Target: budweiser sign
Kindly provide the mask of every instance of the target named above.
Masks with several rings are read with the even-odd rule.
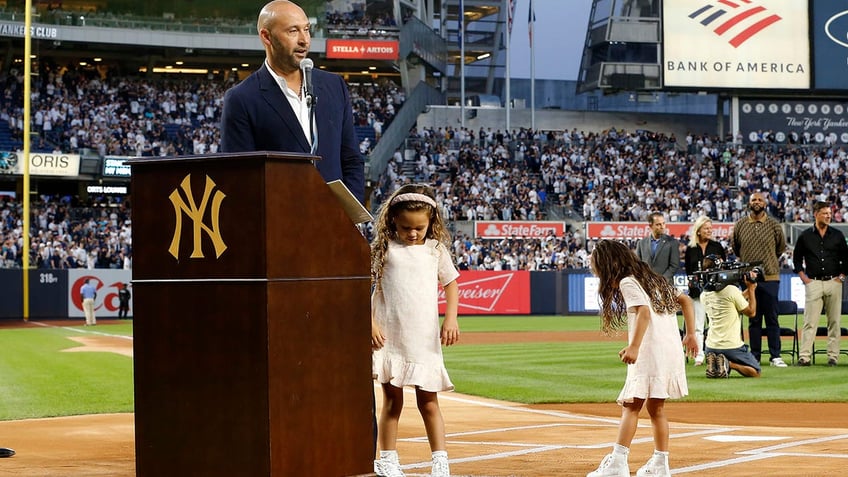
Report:
[[[526,271],[462,271],[457,281],[459,299],[458,310],[460,315],[489,314],[530,314],[530,274]],[[446,301],[443,289],[439,291],[439,312],[444,314]]]
[[[650,228],[648,224],[644,222],[586,222],[586,236],[591,239],[640,239],[650,235]],[[691,222],[673,222],[667,224],[667,233],[673,237],[678,238],[685,236],[689,237],[693,223]],[[720,239],[729,238],[732,234],[734,223],[728,223],[712,222],[713,239]]]
[[[561,222],[533,221],[475,221],[474,225],[475,229],[475,237],[483,239],[524,238],[542,238],[552,234],[558,237],[563,237],[565,230],[565,224]]]
[[[399,41],[361,40],[327,39],[326,44],[326,57],[336,59],[360,59],[383,60],[396,61],[399,57]]]

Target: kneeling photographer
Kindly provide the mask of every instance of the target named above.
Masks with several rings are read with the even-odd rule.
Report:
[[[742,338],[742,321],[740,313],[750,317],[756,314],[756,284],[764,279],[763,269],[752,264],[736,262],[723,262],[719,257],[712,255],[704,258],[704,271],[697,273],[693,278],[704,287],[700,297],[710,323],[705,345],[706,359],[706,377],[711,378],[719,378],[728,377],[731,369],[747,377],[759,377],[761,372],[760,364],[750,351]],[[745,287],[744,291],[740,290],[740,285]]]

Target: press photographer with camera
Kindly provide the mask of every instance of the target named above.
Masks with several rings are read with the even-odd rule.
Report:
[[[829,202],[818,201],[813,205],[814,225],[801,233],[797,239],[794,251],[794,270],[801,279],[805,286],[804,324],[802,330],[798,366],[810,366],[813,346],[820,317],[823,307],[827,318],[828,339],[827,344],[828,366],[837,366],[840,349],[840,326],[843,285],[848,267],[848,248],[843,233],[831,226],[832,212]]]
[[[748,208],[750,213],[747,217],[743,217],[735,223],[732,236],[732,248],[735,255],[744,262],[761,262],[765,273],[765,281],[756,288],[757,313],[749,318],[749,340],[751,352],[759,363],[761,358],[763,320],[765,324],[771,366],[783,368],[788,367],[781,357],[781,347],[780,328],[778,320],[778,296],[780,276],[778,258],[786,249],[786,241],[780,224],[766,213],[766,195],[761,192],[755,192],[750,195]]]
[[[706,377],[711,378],[727,378],[731,369],[746,377],[759,377],[761,372],[760,364],[742,339],[740,313],[752,318],[756,313],[757,305],[756,290],[759,282],[763,279],[762,269],[747,263],[727,263],[714,254],[704,258],[703,265],[704,271],[697,273],[698,281],[704,287],[700,297],[706,312],[710,319],[710,325],[705,347]],[[745,291],[739,289],[740,280],[744,285]]]
[[[689,296],[693,300],[695,319],[695,334],[700,350],[694,360],[694,365],[699,366],[703,364],[705,358],[704,345],[704,331],[707,317],[700,299],[701,288],[694,273],[704,270],[703,261],[707,255],[716,255],[725,261],[726,255],[723,245],[712,239],[712,222],[708,216],[700,216],[695,220],[690,233],[690,238],[684,256],[685,271],[689,279]]]

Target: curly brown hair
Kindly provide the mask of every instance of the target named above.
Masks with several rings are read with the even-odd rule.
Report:
[[[435,194],[430,186],[423,184],[408,184],[399,188],[384,201],[380,208],[374,227],[374,237],[371,244],[371,271],[372,283],[375,287],[379,287],[385,263],[386,255],[390,241],[398,239],[394,218],[402,211],[416,211],[427,210],[429,214],[429,226],[425,238],[437,240],[449,248],[451,238],[441,214],[437,208],[423,200],[408,200],[394,201],[399,196],[405,194],[422,194],[430,198],[435,202]]]
[[[593,272],[600,279],[599,292],[601,306],[602,330],[608,334],[625,327],[627,323],[626,316],[627,307],[619,286],[621,279],[631,276],[636,279],[649,296],[651,307],[656,313],[675,313],[680,307],[677,301],[677,291],[663,276],[653,271],[649,265],[638,258],[636,254],[623,243],[606,239],[598,242],[592,252],[591,265]]]

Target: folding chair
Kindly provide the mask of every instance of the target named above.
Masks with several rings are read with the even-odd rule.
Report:
[[[816,340],[813,341],[812,363],[815,363],[816,354],[828,354],[826,349],[815,350]],[[818,326],[816,332],[816,337],[828,337],[827,327],[825,326]],[[842,320],[845,320],[845,315],[848,314],[848,301],[843,301],[841,309]],[[842,337],[848,337],[848,328],[841,326],[840,333]],[[844,348],[845,344],[842,344],[839,353],[848,356],[848,349]]]
[[[788,300],[779,300],[778,305],[777,314],[779,319],[781,315],[794,315],[794,324],[793,328],[780,326],[780,337],[792,336],[792,346],[791,350],[785,350],[783,346],[781,346],[781,355],[786,354],[790,355],[791,362],[793,365],[799,354],[798,321],[798,306],[794,301]],[[763,332],[763,337],[766,338],[766,331]]]

